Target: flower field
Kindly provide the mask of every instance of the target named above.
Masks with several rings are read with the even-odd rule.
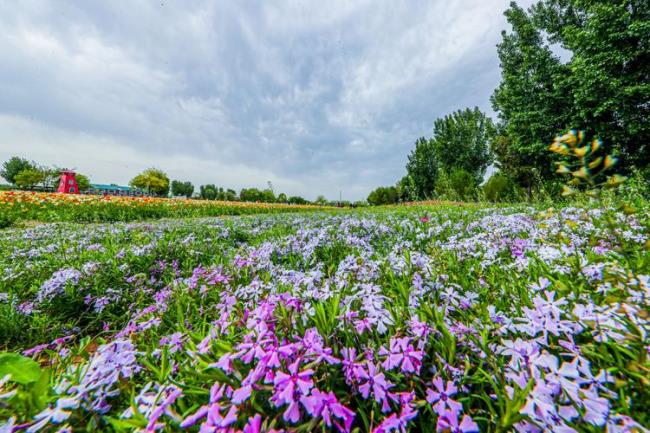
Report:
[[[233,432],[508,432],[632,432],[650,429],[650,315],[650,226],[647,208],[630,215],[596,208],[535,209],[531,207],[489,208],[441,205],[344,212],[272,215],[84,225],[61,223],[0,231],[0,362],[0,431]],[[44,216],[61,205],[65,220],[77,220],[76,206],[45,196],[9,201],[5,193],[1,207],[16,206]],[[185,213],[172,204],[110,201],[131,215],[135,207]],[[103,216],[103,199],[78,197]]]
[[[14,191],[0,191],[0,215],[28,220],[46,221],[97,222],[129,221],[169,217],[170,218],[195,217],[309,211],[323,209],[316,206],[259,203],[157,198],[153,197],[129,197],[67,194]]]

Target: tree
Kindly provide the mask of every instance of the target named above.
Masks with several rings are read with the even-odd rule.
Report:
[[[493,162],[489,147],[489,143],[494,134],[495,128],[491,119],[490,119],[476,107],[472,109],[459,110],[447,116],[435,120],[432,140],[440,168],[449,174],[458,169],[470,174],[475,184],[481,183],[486,169]]]
[[[327,205],[328,201],[327,200],[323,195],[319,195],[314,202],[315,204],[323,206],[323,205]]]
[[[216,200],[218,191],[214,184],[208,184],[206,185],[201,185],[199,195],[201,199],[206,200]]]
[[[78,187],[80,191],[85,191],[89,189],[91,184],[90,185],[90,181],[88,177],[80,173],[75,173],[75,178],[77,182]]]
[[[584,130],[587,135],[601,137],[611,142],[618,153],[624,170],[629,171],[635,166],[642,170],[650,164],[650,83],[650,8],[647,0],[541,0],[526,12],[513,2],[505,14],[512,27],[512,33],[502,32],[503,39],[498,48],[502,71],[502,82],[493,94],[492,103],[500,118],[501,134],[508,138],[497,146],[503,153],[497,153],[497,160],[510,159],[501,169],[531,192],[531,179],[554,179],[553,167],[547,147],[555,135],[572,128]],[[553,53],[550,43],[562,47],[571,55],[565,64]],[[520,168],[517,173],[508,172],[506,165]]]
[[[565,97],[564,103],[570,106],[569,123],[563,126],[585,130],[589,136],[595,135],[607,140],[617,150],[623,166],[642,168],[650,165],[650,78],[650,3],[646,0],[544,0],[539,2],[529,11],[534,23],[538,29],[548,35],[549,41],[560,45],[571,53],[571,58],[567,65],[569,72],[567,82],[568,93]]]
[[[240,192],[239,196],[242,201],[250,202],[254,202],[263,201],[261,200],[262,196],[262,192],[259,189],[255,188],[243,188]]]
[[[519,198],[517,192],[517,188],[512,179],[500,172],[496,172],[491,176],[483,187],[484,194],[487,199],[492,202],[515,201]]]
[[[416,191],[415,184],[413,180],[410,176],[406,175],[401,179],[397,182],[396,187],[398,197],[398,201],[405,202],[413,201],[417,199],[416,195]]]
[[[237,194],[235,190],[231,189],[227,189],[225,192],[225,200],[230,201],[236,201],[237,199]]]
[[[57,188],[60,180],[63,169],[56,167],[41,167],[40,169],[44,174],[43,186],[46,188],[50,188],[55,189]]]
[[[167,195],[169,191],[169,178],[162,170],[154,168],[150,168],[145,170],[132,179],[129,184],[133,187],[143,189],[150,193],[158,195]]]
[[[549,144],[558,132],[567,128],[570,122],[571,102],[568,96],[568,79],[570,71],[551,50],[530,16],[513,1],[505,14],[512,27],[512,33],[502,31],[502,42],[496,47],[500,61],[502,80],[490,99],[500,121],[500,134],[505,137],[498,146],[493,147],[497,160],[503,164],[502,169],[508,173],[504,159],[510,159],[509,167],[520,167],[520,172],[515,177],[528,180],[534,179],[533,168],[537,169],[540,176],[544,178],[554,177],[551,154],[547,149]]]
[[[292,196],[288,198],[288,202],[291,204],[293,204],[304,205],[309,203],[307,200],[299,196]]]
[[[15,179],[17,175],[21,172],[25,170],[33,170],[37,168],[35,163],[31,162],[26,159],[15,156],[4,162],[0,171],[0,175],[7,180],[10,184],[16,184]]]
[[[19,173],[14,176],[14,182],[18,187],[25,188],[32,188],[37,185],[45,181],[46,177],[46,173],[42,170],[37,168],[29,168],[19,172]]]
[[[274,193],[272,189],[268,188],[264,190],[261,193],[260,201],[267,203],[272,203],[276,202],[276,198]]]
[[[194,191],[194,187],[192,183],[188,181],[183,182],[175,180],[171,182],[171,187],[172,195],[177,196],[184,196],[188,198],[191,197]]]
[[[280,193],[277,198],[277,202],[280,203],[287,203],[287,197],[285,193]]]
[[[436,182],[438,175],[438,161],[435,147],[432,141],[421,137],[416,141],[414,150],[409,154],[408,161],[406,166],[407,174],[412,180],[415,191],[414,192],[415,198],[420,199],[425,199],[433,197]]]
[[[368,203],[372,205],[379,205],[394,204],[398,202],[398,193],[397,188],[393,186],[387,187],[379,187],[372,191],[369,195],[367,199]]]

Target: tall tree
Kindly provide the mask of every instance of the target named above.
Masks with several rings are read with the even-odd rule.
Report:
[[[646,167],[650,162],[650,2],[646,0],[542,0],[531,9],[531,15],[537,27],[548,35],[550,42],[559,44],[573,55],[568,65],[570,71],[568,82],[570,94],[565,103],[571,103],[570,126],[586,130],[589,135],[597,135],[613,145],[622,159],[622,166]]]
[[[208,200],[215,200],[217,197],[218,191],[215,185],[211,184],[206,184],[208,185],[201,185],[199,195],[201,199]]]
[[[568,95],[568,78],[570,71],[552,51],[544,39],[542,34],[526,11],[513,2],[504,14],[512,27],[512,32],[502,31],[502,41],[497,47],[501,68],[502,80],[491,98],[493,106],[500,120],[500,133],[508,138],[492,149],[500,162],[507,158],[513,166],[519,167],[522,173],[520,179],[530,182],[536,169],[542,177],[553,177],[551,154],[547,151],[548,145],[556,134],[570,126],[571,101]]]
[[[139,174],[130,181],[130,185],[134,187],[143,189],[151,193],[158,195],[168,195],[170,182],[168,177],[162,170],[154,168],[149,168]]]
[[[438,175],[438,161],[435,146],[432,140],[421,137],[415,142],[415,147],[409,155],[406,167],[407,174],[412,180],[415,198],[420,199],[432,198],[434,194],[435,186]]]
[[[25,170],[33,170],[37,168],[36,164],[18,156],[15,156],[4,162],[0,171],[0,176],[6,179],[9,183],[13,184],[17,183],[15,181],[16,175]]]
[[[489,147],[489,143],[494,134],[495,127],[490,119],[476,107],[472,109],[467,108],[435,120],[432,140],[441,167],[448,175],[457,170],[462,170],[467,173],[474,179],[474,183],[478,184],[482,181],[486,168],[493,162]]]
[[[185,182],[174,180],[171,183],[171,187],[172,195],[177,196],[184,196],[188,198],[191,197],[194,191],[194,185],[188,181]]]

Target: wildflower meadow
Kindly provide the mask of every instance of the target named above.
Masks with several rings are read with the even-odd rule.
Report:
[[[1,232],[0,344],[7,350],[0,355],[0,432],[47,431],[353,432],[600,431],[616,432],[645,431],[650,425],[648,306],[650,263],[647,209],[629,213],[604,208],[569,206],[555,209],[443,205],[382,208],[371,210],[85,225],[58,223]]]

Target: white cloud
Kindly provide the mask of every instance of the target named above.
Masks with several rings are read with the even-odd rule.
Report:
[[[56,3],[35,0],[0,4],[0,116],[0,158],[20,154],[43,163],[77,167],[98,181],[124,183],[143,168],[154,165],[167,170],[172,177],[199,183],[216,183],[225,187],[264,186],[268,180],[289,194],[338,196],[340,188],[348,199],[364,198],[373,187],[393,183],[402,175],[406,156],[417,136],[429,135],[433,119],[455,109],[476,105],[489,111],[488,99],[499,78],[495,46],[506,23],[502,15],[508,0],[416,1],[403,4],[387,1],[331,2],[299,1],[247,3],[239,2],[76,2]]]

